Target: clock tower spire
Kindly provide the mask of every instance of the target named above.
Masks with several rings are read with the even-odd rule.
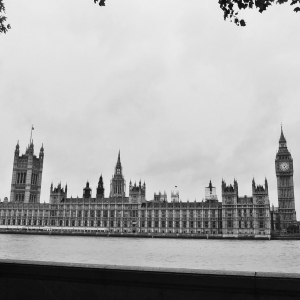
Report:
[[[279,147],[278,151],[276,155],[275,163],[275,167],[277,180],[278,202],[278,209],[280,220],[280,225],[281,229],[286,230],[290,226],[296,223],[296,218],[295,203],[294,194],[293,171],[293,160],[291,154],[288,149],[286,140],[283,133],[282,126],[281,124],[281,133],[279,141]]]

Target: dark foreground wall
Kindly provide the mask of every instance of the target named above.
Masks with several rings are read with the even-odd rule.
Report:
[[[257,299],[300,299],[300,274],[257,273],[245,272],[209,271],[202,270],[130,267],[58,263],[0,260],[0,299],[70,299],[74,300],[79,299],[145,299],[149,300],[156,299],[186,300],[193,299]]]

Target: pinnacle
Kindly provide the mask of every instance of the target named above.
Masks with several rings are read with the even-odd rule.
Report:
[[[283,133],[282,124],[281,127],[281,133],[279,143],[286,143],[286,140]]]

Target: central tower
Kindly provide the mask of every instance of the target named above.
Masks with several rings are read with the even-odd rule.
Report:
[[[281,133],[279,141],[279,147],[278,151],[276,155],[275,163],[275,167],[277,179],[278,201],[278,209],[280,220],[280,225],[281,229],[285,229],[296,222],[296,218],[295,203],[294,194],[293,171],[293,160],[291,154],[287,148],[287,144],[281,126]]]
[[[119,151],[117,163],[115,169],[115,173],[112,178],[110,186],[110,197],[125,197],[125,193],[126,187],[125,180],[122,173],[122,167],[120,159],[120,151]]]

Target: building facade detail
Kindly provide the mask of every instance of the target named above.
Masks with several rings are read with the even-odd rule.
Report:
[[[139,182],[139,186],[138,184],[137,186],[135,182],[134,186],[130,180],[129,187],[129,203],[134,204],[138,204],[145,203],[146,201],[146,186],[145,181],[142,185],[141,183],[141,179]]]
[[[26,150],[25,154],[20,155],[19,144],[18,142],[15,149],[14,157],[13,170],[12,176],[10,198],[10,202],[33,203],[39,203],[40,201],[41,188],[43,167],[44,155],[44,150],[43,145],[40,150],[39,157],[34,156],[34,145],[32,139]]]
[[[10,199],[0,203],[0,228],[11,226],[35,226],[57,228],[54,230],[64,227],[76,230],[95,230],[101,232],[115,233],[193,235],[216,235],[226,238],[268,238],[273,233],[280,231],[286,232],[290,228],[296,224],[296,218],[293,175],[293,159],[287,148],[286,140],[281,129],[278,150],[275,161],[275,167],[277,179],[278,201],[278,207],[270,206],[268,181],[265,177],[264,184],[256,184],[255,179],[252,180],[252,196],[240,196],[238,183],[235,178],[232,184],[228,184],[222,178],[221,187],[222,200],[218,200],[216,188],[210,180],[208,185],[205,189],[205,196],[202,201],[184,202],[180,201],[178,189],[171,192],[171,201],[168,202],[167,193],[155,193],[152,200],[146,200],[146,184],[129,182],[129,195],[126,197],[126,185],[119,152],[117,161],[110,185],[109,197],[105,197],[105,192],[102,174],[100,177],[94,198],[88,180],[83,190],[82,198],[69,198],[67,185],[63,188],[60,182],[55,188],[51,183],[49,203],[40,204],[40,196],[44,156],[44,149],[42,145],[38,159],[34,154],[33,140],[31,141],[24,154],[20,156],[19,143],[15,149]]]
[[[102,174],[99,179],[98,185],[96,189],[96,197],[98,200],[103,199],[105,195],[105,192],[103,180]]]
[[[52,204],[56,203],[60,203],[65,199],[67,199],[67,186],[66,184],[65,189],[63,188],[62,187],[60,182],[56,188],[53,188],[53,182],[50,187],[50,198],[49,203]]]
[[[115,197],[113,198],[120,197],[125,198],[126,186],[125,180],[122,173],[122,167],[120,157],[120,151],[119,151],[117,163],[115,168],[115,172],[112,178],[110,186],[110,197]]]
[[[261,235],[271,235],[271,226],[270,209],[267,180],[265,180],[265,187],[256,184],[254,178],[252,181],[252,196],[247,196],[239,197],[238,190],[238,182],[234,179],[233,185],[226,185],[226,181],[222,180],[222,192],[223,236],[233,236],[237,237],[242,236],[254,236],[258,237]]]
[[[279,141],[279,146],[275,161],[275,168],[277,180],[278,203],[278,207],[277,212],[279,214],[276,218],[277,228],[280,230],[287,230],[289,226],[296,225],[296,215],[295,204],[294,191],[293,172],[294,174],[293,165],[293,159],[287,147],[287,143],[283,133],[282,126],[281,128],[281,133]]]

